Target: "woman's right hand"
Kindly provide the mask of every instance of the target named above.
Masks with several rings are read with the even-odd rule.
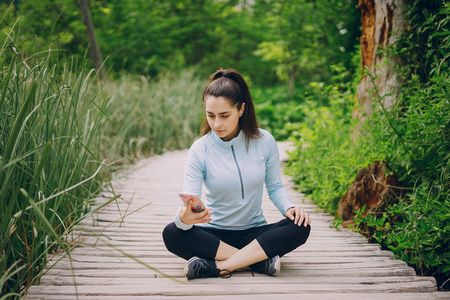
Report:
[[[212,221],[211,214],[212,216],[212,209],[207,208],[203,212],[197,213],[199,212],[193,212],[192,209],[192,201],[190,200],[182,206],[179,212],[179,216],[181,221],[186,224],[188,225],[202,223],[208,223]]]

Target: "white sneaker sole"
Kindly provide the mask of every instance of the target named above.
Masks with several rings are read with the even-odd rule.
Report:
[[[281,259],[278,255],[278,258],[275,264],[276,273],[271,276],[276,276],[280,273],[281,269]]]

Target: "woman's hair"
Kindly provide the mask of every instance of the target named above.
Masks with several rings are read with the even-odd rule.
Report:
[[[229,99],[234,107],[235,105],[239,111],[241,108],[243,103],[245,103],[245,108],[242,117],[239,118],[239,127],[245,134],[247,141],[247,146],[250,139],[256,139],[261,137],[262,135],[259,128],[253,103],[248,86],[243,78],[236,70],[230,69],[225,70],[221,69],[211,75],[203,94],[203,103],[207,96],[222,97]],[[202,136],[210,132],[211,128],[205,118],[201,131]]]

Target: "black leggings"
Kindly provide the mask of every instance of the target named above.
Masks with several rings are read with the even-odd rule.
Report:
[[[194,225],[191,229],[185,231],[180,229],[173,223],[168,224],[165,228],[162,235],[167,249],[174,254],[187,260],[194,256],[210,260],[215,259],[220,241],[239,249],[243,248],[255,239],[256,239],[269,258],[277,255],[282,256],[290,252],[305,243],[310,233],[311,228],[308,224],[308,227],[295,225],[293,221],[287,218],[275,223],[256,227],[244,230],[227,230],[210,228],[206,228]]]

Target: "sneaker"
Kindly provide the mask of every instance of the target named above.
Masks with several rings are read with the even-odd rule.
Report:
[[[183,273],[184,276],[189,279],[201,278],[212,277],[220,277],[220,270],[216,267],[216,263],[214,260],[210,260],[202,259],[198,257],[192,257],[186,264]]]
[[[266,274],[274,276],[278,275],[280,273],[281,265],[281,260],[279,256],[278,255],[254,264],[253,264],[249,266],[251,270],[261,274]]]

